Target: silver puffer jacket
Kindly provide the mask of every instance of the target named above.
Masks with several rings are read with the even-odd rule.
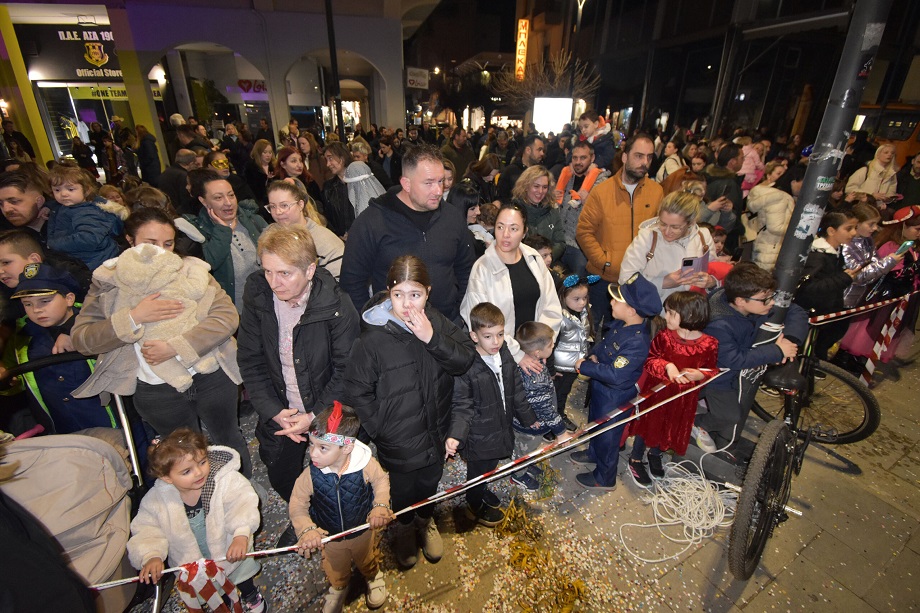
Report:
[[[892,269],[897,262],[892,256],[879,258],[872,238],[856,236],[851,242],[842,246],[842,253],[846,268],[852,270],[864,265],[844,294],[844,305],[848,308],[859,306],[864,297],[872,286]]]
[[[578,316],[574,315],[564,308],[562,312],[562,324],[554,351],[555,369],[560,372],[575,372],[574,366],[577,360],[584,358],[587,354],[589,346],[588,321],[588,310],[586,309]]]

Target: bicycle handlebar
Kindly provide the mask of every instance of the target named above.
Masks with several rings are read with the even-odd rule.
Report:
[[[91,359],[96,356],[86,356],[76,351],[72,351],[59,354],[55,354],[29,361],[8,369],[5,372],[0,378],[0,390],[4,390],[11,387],[10,382],[13,378],[22,374],[50,366],[73,361]]]

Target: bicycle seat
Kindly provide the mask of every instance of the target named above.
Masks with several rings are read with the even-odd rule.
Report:
[[[806,384],[806,379],[799,371],[799,358],[781,365],[769,368],[763,378],[763,383],[768,386],[779,390],[786,393],[793,393],[804,388]]]

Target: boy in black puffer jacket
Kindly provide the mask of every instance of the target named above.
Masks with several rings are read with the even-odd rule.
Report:
[[[500,459],[511,457],[514,446],[514,434],[512,426],[512,411],[521,423],[537,425],[537,418],[527,401],[521,377],[516,364],[504,341],[504,315],[496,305],[486,302],[474,306],[470,312],[471,331],[470,336],[475,343],[478,357],[466,373],[455,378],[451,422],[445,446],[447,455],[454,456],[458,450],[467,464],[467,480],[495,469]],[[493,527],[504,518],[499,499],[484,483],[472,488],[466,494],[468,516],[486,526]]]

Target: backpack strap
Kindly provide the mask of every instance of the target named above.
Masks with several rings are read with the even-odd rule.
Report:
[[[698,230],[699,239],[700,239],[702,246],[703,250],[703,254],[705,254],[709,252],[709,246],[706,242],[701,230]]]
[[[645,254],[645,262],[651,262],[653,257],[655,257],[655,248],[658,244],[658,234],[652,231],[652,246],[648,248],[648,253]]]
[[[654,257],[657,244],[657,233],[653,232],[652,235],[652,243],[649,250],[646,255],[646,261],[649,262]],[[701,242],[704,254],[709,252],[709,246],[706,242],[701,230],[698,230],[698,235]]]

